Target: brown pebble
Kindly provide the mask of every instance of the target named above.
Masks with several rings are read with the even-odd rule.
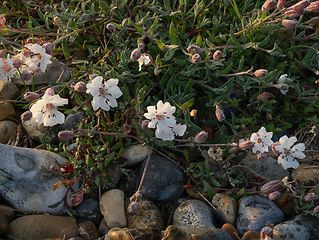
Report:
[[[94,224],[94,223],[90,221],[87,221],[83,222],[78,225],[79,227],[79,233],[82,237],[83,239],[88,240],[97,240],[100,236],[98,230]]]
[[[234,240],[238,240],[240,239],[239,236],[238,232],[235,227],[231,224],[229,223],[225,223],[222,227],[221,229],[227,232],[233,239]]]
[[[247,232],[243,235],[243,236],[241,240],[260,240],[260,233],[256,231],[249,231]]]
[[[10,221],[15,217],[15,213],[14,209],[10,206],[2,204],[0,204],[0,213],[4,215],[8,222],[12,222]]]
[[[1,213],[0,214],[0,234],[1,236],[5,234],[7,232],[8,228],[8,222],[5,216]]]

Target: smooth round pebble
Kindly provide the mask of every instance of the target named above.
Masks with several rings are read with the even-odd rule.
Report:
[[[19,94],[19,90],[17,86],[12,82],[8,80],[4,80],[0,79],[0,99],[8,100],[12,100],[16,98]]]
[[[235,227],[231,224],[229,223],[225,223],[222,227],[221,229],[225,231],[231,236],[233,240],[238,240],[238,237],[236,236],[239,236],[238,232]]]
[[[5,216],[1,213],[0,214],[0,236],[1,236],[7,232],[8,228],[8,222]]]
[[[17,126],[17,123],[14,122],[9,120],[2,120],[4,121],[0,121],[0,143],[5,144],[7,143],[9,139],[12,132],[16,130]]]
[[[214,215],[215,215],[217,220],[221,225],[225,223],[229,223],[235,226],[238,209],[238,205],[236,201],[231,197],[220,193],[216,193],[218,194],[215,194],[212,200],[212,204],[216,207],[217,211],[213,208]]]
[[[136,144],[138,145],[133,145],[127,148],[122,156],[126,158],[127,160],[126,165],[129,166],[134,166],[141,162],[147,158],[151,149],[150,148],[148,145]]]
[[[98,200],[90,198],[86,199],[80,204],[80,205],[76,207],[77,216],[84,219],[91,221],[95,224],[99,224],[102,218],[102,215],[100,211],[99,202]]]

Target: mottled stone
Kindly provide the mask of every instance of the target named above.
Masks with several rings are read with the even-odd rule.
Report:
[[[233,240],[231,236],[225,231],[217,228],[203,228],[185,227],[181,227],[182,230],[189,234],[194,234],[194,235],[199,237],[202,240]]]
[[[117,189],[113,189],[106,192],[101,196],[100,201],[100,208],[102,215],[103,215],[107,225],[109,228],[116,227],[123,227],[127,226],[127,222],[125,214],[124,196],[124,192],[121,190]]]
[[[79,231],[80,236],[85,240],[98,240],[100,236],[98,231],[96,227],[93,222],[89,221],[84,221],[86,222],[83,222],[78,225]]]
[[[236,222],[237,229],[241,237],[246,231],[255,231],[260,232],[263,227],[268,223],[269,224],[274,223],[272,224],[277,224],[283,221],[284,215],[282,211],[278,208],[274,202],[265,197],[257,195],[253,195],[255,196],[250,196],[244,197],[240,200],[238,214]]]
[[[184,227],[206,228],[215,228],[213,221],[214,221],[212,211],[209,205],[202,201],[198,200],[187,200],[179,205],[175,211],[173,217],[173,225],[178,226],[176,227],[181,227],[186,226]]]
[[[150,151],[150,147],[148,145],[136,144],[138,145],[133,145],[127,148],[122,156],[126,158],[127,160],[126,165],[129,166],[134,166],[146,159],[148,156]]]
[[[128,213],[127,208],[130,203],[129,199],[125,200],[127,222],[128,222],[127,226],[129,229],[143,227],[147,224],[149,223],[156,222],[158,226],[162,229],[164,228],[164,224],[162,220],[162,215],[161,213],[155,204],[151,201],[145,198],[138,198],[137,202],[139,207],[137,212],[135,213]]]
[[[16,216],[15,211],[11,206],[0,204],[0,213],[4,215],[8,222],[12,222],[11,221],[15,216],[15,214]]]
[[[74,218],[68,217],[49,215],[28,215],[17,218],[9,224],[9,228],[6,234],[7,238],[14,239],[32,240],[36,239],[55,238],[66,239],[78,236],[78,227]]]
[[[17,126],[17,123],[14,122],[9,120],[2,120],[4,121],[0,121],[0,143],[5,144],[7,143],[9,139],[12,132],[16,130]]]
[[[235,226],[238,209],[238,205],[236,201],[233,198],[223,194],[219,193],[218,193],[216,194],[215,194],[212,200],[212,204],[216,207],[217,210],[213,209],[214,214],[218,222],[222,225],[225,223],[229,223]]]
[[[71,76],[70,73],[69,69],[61,63],[53,63],[48,65],[44,73],[39,69],[35,71],[34,76],[34,85],[44,84],[51,83],[55,83],[59,78],[59,82],[65,82],[69,80]],[[11,79],[12,82],[18,85],[23,85],[20,75],[16,74],[14,74],[14,75]],[[25,81],[26,86],[27,85],[33,85],[33,79],[31,78],[30,80]]]
[[[85,199],[80,205],[76,207],[77,216],[84,219],[91,221],[95,224],[98,225],[100,222],[102,218],[102,214],[101,214],[98,200],[89,198],[90,199]]]
[[[166,230],[162,239],[160,240],[201,240],[199,237],[193,234],[186,233],[186,232],[177,227],[173,225],[169,225],[166,229]]]
[[[312,166],[310,167],[306,164],[300,164],[298,168],[297,168],[292,171],[291,176],[292,180],[297,180],[302,182],[303,184],[308,185],[313,185],[319,183],[319,166]]]
[[[60,213],[64,205],[62,204],[55,208],[48,207],[60,201],[64,197],[67,192],[67,188],[61,187],[54,191],[52,187],[56,182],[60,181],[60,176],[51,176],[47,178],[48,174],[42,174],[40,170],[44,167],[49,169],[51,165],[55,165],[54,159],[62,166],[68,160],[53,152],[27,148],[21,148],[0,144],[0,163],[1,167],[0,182],[0,194],[15,208],[24,211],[31,211],[48,212],[56,214]],[[73,206],[70,200],[71,193],[70,191],[67,198],[69,206]],[[75,192],[78,188],[78,181],[72,187]]]
[[[12,117],[14,118],[16,114],[15,111],[15,110],[12,104],[8,102],[4,101],[0,101],[0,121],[7,119],[10,119],[6,116]]]
[[[0,99],[8,100],[12,100],[16,98],[19,94],[19,90],[16,85],[12,82],[7,80],[0,80]]]
[[[184,184],[184,178],[183,173],[179,167],[168,159],[162,156],[158,155],[152,155],[150,159],[149,165],[145,175],[145,178],[141,190],[143,197],[147,198],[154,201],[170,201],[179,198],[182,194],[184,190],[183,186]],[[146,159],[141,166],[140,173],[140,177],[142,176],[146,162]]]
[[[235,227],[231,224],[229,223],[225,223],[222,227],[221,229],[225,231],[231,236],[233,240],[238,240],[239,238],[238,239],[239,235],[238,232]]]

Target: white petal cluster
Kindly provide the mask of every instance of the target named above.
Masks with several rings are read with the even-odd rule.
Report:
[[[273,143],[273,141],[271,140],[273,133],[271,132],[267,132],[265,128],[266,127],[261,127],[261,128],[257,133],[253,133],[251,136],[250,141],[252,141],[254,143],[253,152],[255,153],[258,151],[262,153],[268,151],[268,147],[272,145]]]
[[[8,54],[6,59],[0,58],[0,80],[8,80],[10,81],[13,74],[16,70],[13,65],[12,60],[11,60],[9,55]]]
[[[113,108],[118,106],[116,99],[120,97],[123,93],[117,85],[119,80],[118,79],[114,79],[112,78],[105,82],[104,81],[102,76],[97,76],[91,82],[86,85],[87,88],[86,93],[90,94],[93,96],[93,100],[91,102],[93,109],[96,110],[100,108],[106,111],[109,111],[111,106]]]
[[[63,124],[65,120],[65,118],[64,114],[63,114],[57,110],[57,107],[62,106],[68,104],[68,99],[64,99],[62,98],[58,95],[54,95],[52,96],[48,94],[43,94],[45,95],[41,99],[31,106],[30,110],[32,113],[32,117],[35,118],[36,122],[37,122],[41,124],[42,122],[44,126],[53,126],[57,124]]]
[[[139,62],[139,71],[143,70],[142,69],[143,64],[144,65],[147,66],[151,64],[152,64],[153,60],[151,56],[152,55],[150,55],[146,53],[142,53],[140,57],[137,61]]]
[[[149,128],[156,128],[155,132],[155,136],[160,139],[165,140],[169,140],[167,141],[173,140],[175,135],[182,136],[183,136],[185,132],[187,127],[186,125],[176,124],[176,121],[174,116],[173,115],[176,109],[173,105],[172,107],[168,101],[164,104],[161,100],[157,103],[156,107],[154,106],[148,106],[147,108],[148,112],[144,114],[144,117],[151,120],[148,125]]]
[[[278,162],[282,165],[284,169],[291,168],[297,168],[299,165],[298,161],[294,158],[297,158],[302,159],[306,157],[304,153],[301,151],[305,151],[305,147],[304,143],[300,143],[293,146],[293,145],[297,140],[298,139],[294,136],[289,138],[285,135],[279,139],[280,145],[274,147],[279,153],[280,151],[280,155],[278,158]]]
[[[281,93],[285,95],[289,90],[289,85],[286,84],[289,82],[291,82],[291,80],[292,79],[288,78],[288,74],[284,74],[280,76],[278,80],[278,84],[281,86],[280,91]]]
[[[27,50],[28,49],[32,52],[31,56],[25,59],[25,63],[29,71],[34,71],[38,69],[40,69],[44,73],[48,64],[52,63],[50,59],[51,59],[51,55],[47,54],[45,48],[44,48],[37,44],[30,44],[26,45]]]

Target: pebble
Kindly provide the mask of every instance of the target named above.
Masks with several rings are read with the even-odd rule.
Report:
[[[55,214],[59,214],[63,208],[63,204],[61,204],[55,208],[48,207],[55,204],[61,200],[67,192],[67,188],[62,186],[54,191],[52,187],[56,182],[60,181],[60,176],[50,176],[49,178],[44,174],[40,172],[42,167],[49,169],[51,164],[55,166],[54,160],[57,160],[62,166],[67,160],[59,155],[59,154],[43,150],[16,147],[0,144],[0,151],[1,155],[0,162],[2,171],[0,177],[0,194],[15,208],[24,211],[32,211],[47,212]],[[71,193],[69,193],[67,198],[69,206],[73,207],[70,198]],[[77,181],[72,187],[75,192],[78,188],[79,185]]]
[[[100,236],[98,230],[94,224],[93,222],[89,221],[84,221],[86,222],[79,223],[78,227],[79,229],[79,233],[84,240],[98,240],[98,239]]]
[[[179,198],[182,194],[184,190],[183,186],[184,184],[184,178],[182,170],[176,165],[168,159],[162,156],[158,155],[152,155],[150,159],[149,165],[145,175],[145,178],[141,188],[142,196],[154,201],[170,201]],[[141,164],[140,175],[140,179],[142,176],[146,160]]]
[[[4,215],[8,222],[12,222],[11,221],[15,216],[16,214],[14,213],[16,213],[14,209],[10,206],[2,204],[0,204],[0,213]]]
[[[9,120],[2,120],[4,121],[0,121],[0,143],[5,144],[7,143],[9,139],[12,132],[16,130],[17,126],[17,123],[14,122]]]
[[[63,63],[53,63],[48,65],[45,71],[46,72],[43,72],[39,69],[35,71],[34,76],[34,85],[44,84],[51,83],[55,83],[59,78],[59,82],[64,82],[68,81],[71,77],[70,71],[64,66],[63,67]],[[14,74],[14,75],[11,79],[12,82],[18,85],[23,85],[23,81],[21,79],[20,75],[16,74]],[[27,85],[33,85],[33,79],[31,78],[30,80],[25,81],[26,86]],[[62,72],[64,74],[61,76]]]
[[[14,100],[19,94],[19,90],[17,86],[12,82],[7,80],[0,80],[0,99],[9,100]]]
[[[238,214],[236,222],[237,230],[241,236],[248,231],[255,231],[260,232],[263,227],[264,227],[266,223],[271,224],[277,224],[283,221],[284,215],[282,211],[278,208],[274,202],[265,197],[257,195],[252,196],[248,196],[244,197],[240,200]]]
[[[215,194],[212,200],[212,204],[216,207],[217,211],[213,209],[214,214],[218,222],[222,225],[225,223],[229,223],[235,226],[238,209],[238,205],[236,201],[231,197],[220,193],[216,193],[218,194]]]
[[[221,229],[225,231],[231,236],[233,240],[238,240],[238,236],[239,236],[238,232],[235,227],[231,224],[229,223],[225,223],[222,227]]]
[[[0,236],[4,235],[7,231],[8,229],[8,222],[5,216],[1,213],[0,214]]]
[[[260,232],[254,231],[247,231],[243,236],[241,239],[242,240],[260,240]]]
[[[4,101],[0,101],[0,121],[7,119],[10,119],[8,118],[6,117],[8,116],[14,118],[16,115],[15,110],[12,104],[8,102]]]
[[[104,218],[102,218],[102,220],[100,222],[98,230],[101,236],[102,235],[108,234],[106,233],[110,230],[107,226]]]
[[[76,207],[77,217],[78,217],[91,221],[95,224],[98,225],[100,222],[102,218],[102,215],[100,211],[99,202],[98,200],[90,198],[86,199],[80,204],[80,205]]]
[[[104,217],[106,224],[109,228],[118,227],[125,227],[127,226],[127,222],[125,214],[124,197],[124,192],[121,190],[117,189],[113,189],[104,193],[101,197],[99,202],[100,204],[100,208],[101,212]]]
[[[59,131],[68,130],[73,130],[77,128],[75,126],[79,123],[85,118],[88,116],[85,113],[81,112],[75,112],[77,113],[72,113],[67,115],[63,124],[59,125]]]
[[[314,185],[318,183],[319,183],[319,166],[312,166],[309,168],[310,167],[306,164],[300,164],[298,168],[294,169],[291,174],[292,181],[293,180],[297,180],[301,182],[306,185]]]
[[[182,227],[180,228],[186,232],[186,233],[193,234],[197,236],[202,240],[233,240],[231,236],[225,231],[218,228],[202,228],[186,227]]]
[[[122,156],[126,158],[127,159],[126,166],[134,166],[146,159],[148,156],[150,151],[150,147],[148,145],[136,144],[138,145],[133,145],[127,148]]]
[[[47,215],[28,215],[17,218],[9,224],[9,228],[5,236],[10,239],[21,239],[26,240],[52,238],[68,239],[72,237],[77,237],[79,232],[78,227],[74,218],[61,216]]]
[[[164,240],[200,240],[200,237],[196,236],[197,235],[187,233],[181,229],[173,225],[171,225],[166,228],[163,238],[161,239]]]
[[[203,201],[190,199],[192,200],[183,201],[176,209],[173,216],[173,224],[177,227],[184,227],[205,228],[215,228],[214,221],[214,217],[211,209],[209,205]]]
[[[137,202],[139,206],[138,211],[135,213],[129,213],[127,210],[126,213],[127,222],[128,222],[127,226],[129,229],[142,227],[149,223],[156,222],[160,229],[164,229],[164,224],[162,219],[162,215],[160,211],[156,205],[151,201],[145,198],[138,198]],[[125,202],[126,204],[126,209],[128,208],[127,207],[130,203],[129,199]]]

